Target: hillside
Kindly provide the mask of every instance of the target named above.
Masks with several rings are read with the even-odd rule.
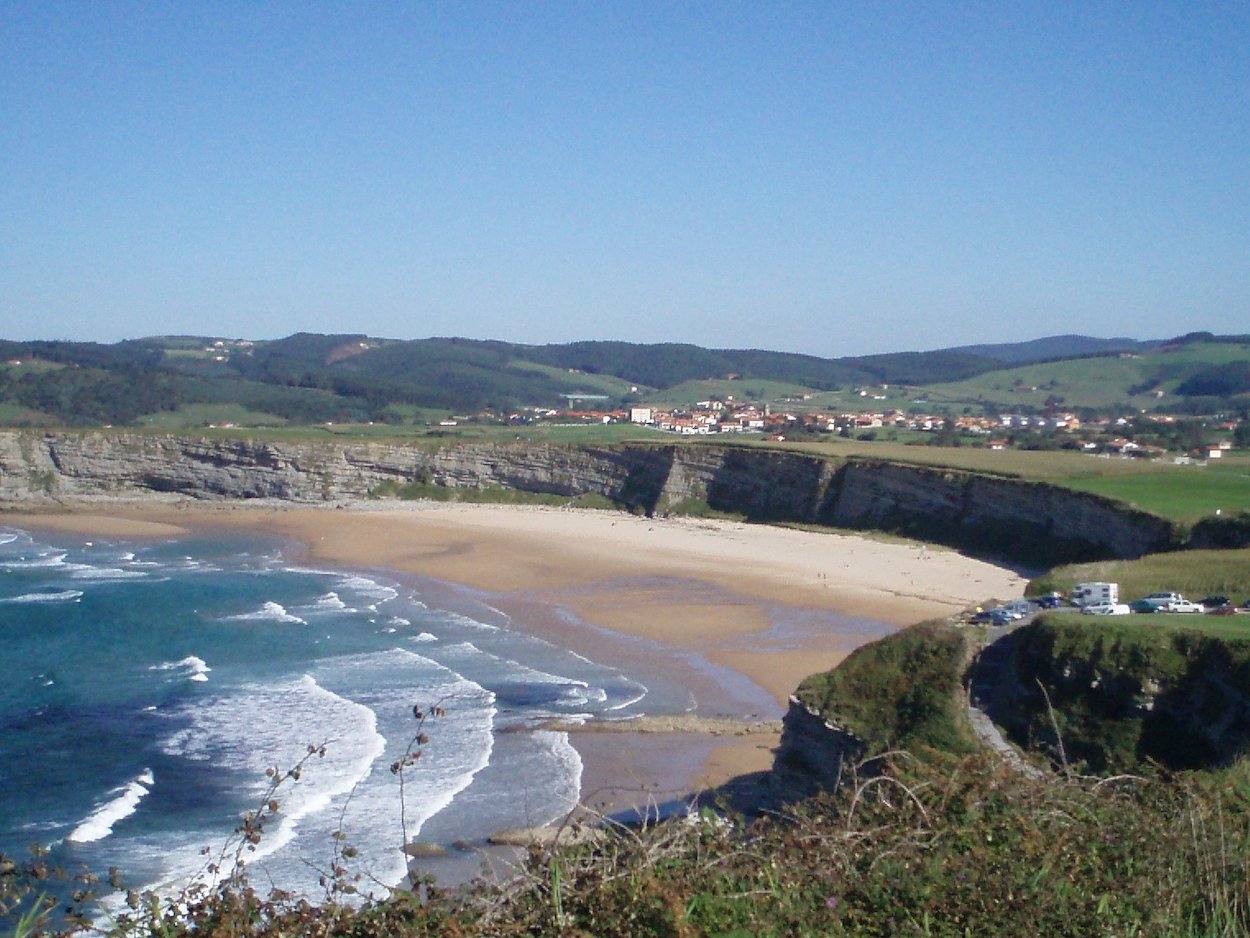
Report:
[[[966,406],[989,407],[999,411],[1039,412],[1052,404],[1065,408],[1115,409],[1125,413],[1141,409],[1202,413],[1223,405],[1230,408],[1244,407],[1250,399],[1250,379],[1245,371],[1250,367],[1250,338],[1233,336],[1234,341],[1216,341],[1212,338],[1162,344],[1150,350],[1044,362],[991,371],[954,382],[935,383],[925,388],[930,404],[959,408]]]
[[[496,420],[521,407],[620,406],[638,403],[688,404],[707,399],[753,400],[799,411],[922,410],[935,413],[1041,412],[1054,407],[1089,410],[1168,409],[1199,413],[1244,408],[1250,397],[1250,339],[1200,334],[1165,343],[1133,343],[1066,336],[1014,344],[830,359],[799,354],[747,349],[708,349],[690,345],[587,342],[539,346],[450,338],[399,341],[358,335],[298,334],[268,342],[197,337],[157,337],[108,345],[68,342],[0,342],[0,424],[57,426],[150,425],[173,429],[219,423],[268,427],[322,423],[422,424],[456,414],[484,414]]]

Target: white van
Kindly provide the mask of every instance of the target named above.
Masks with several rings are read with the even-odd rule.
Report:
[[[1081,613],[1091,615],[1129,615],[1131,611],[1130,607],[1125,604],[1103,603],[1089,605],[1082,607]]]

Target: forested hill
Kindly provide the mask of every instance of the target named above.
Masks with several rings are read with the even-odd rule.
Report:
[[[742,381],[739,397],[749,396],[747,382],[785,394],[820,393],[880,385],[919,387],[965,383],[1014,363],[1121,354],[1160,344],[1069,336],[1012,344],[828,359],[793,353],[747,349],[712,349],[691,345],[592,341],[540,346],[451,338],[400,341],[355,334],[327,335],[301,333],[270,342],[192,336],[147,338],[108,345],[64,341],[0,342],[0,425],[124,425],[169,412],[238,413],[282,423],[408,421],[424,408],[471,414],[489,409],[499,414],[523,406],[559,407],[574,397],[608,406],[716,392],[710,382]],[[1240,374],[1212,376],[1193,370],[1200,391],[1236,394]],[[1201,333],[1203,341],[1221,339]]]

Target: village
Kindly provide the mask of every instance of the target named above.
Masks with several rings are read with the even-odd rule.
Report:
[[[1185,446],[1167,446],[1134,437],[1175,437],[1177,428],[1195,420],[1191,417],[1159,413],[1110,416],[1081,416],[1074,412],[1057,412],[1041,415],[1016,413],[954,416],[889,409],[863,412],[830,412],[796,409],[758,401],[704,400],[685,406],[639,405],[601,409],[583,406],[607,398],[588,394],[584,397],[570,396],[568,408],[526,408],[507,415],[510,424],[634,424],[681,436],[751,434],[774,443],[812,434],[834,434],[844,438],[867,440],[886,438],[921,440],[930,433],[935,444],[976,446],[998,451],[1016,448],[1061,448],[1096,454],[1141,458],[1161,458],[1171,453],[1177,460],[1218,459],[1234,447],[1233,437],[1245,422],[1235,417],[1221,418],[1206,424],[1214,439]]]

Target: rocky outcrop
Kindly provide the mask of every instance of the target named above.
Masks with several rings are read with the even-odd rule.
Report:
[[[781,741],[775,757],[774,772],[780,785],[792,787],[798,783],[814,789],[832,789],[856,773],[873,774],[873,766],[861,764],[867,750],[867,745],[849,730],[839,726],[828,717],[793,695],[783,722]]]
[[[840,460],[803,453],[718,445],[646,445],[596,446],[460,444],[436,448],[375,443],[265,441],[118,433],[60,433],[0,432],[0,500],[23,501],[169,496],[209,499],[271,498],[306,504],[359,499],[412,484],[431,484],[452,489],[496,486],[524,492],[573,496],[595,493],[631,509],[653,514],[699,505],[761,521],[782,521],[897,532],[1014,561],[1051,563],[1110,557],[1134,557],[1176,545],[1170,523],[1101,497],[1043,484],[970,472],[861,459]]]

